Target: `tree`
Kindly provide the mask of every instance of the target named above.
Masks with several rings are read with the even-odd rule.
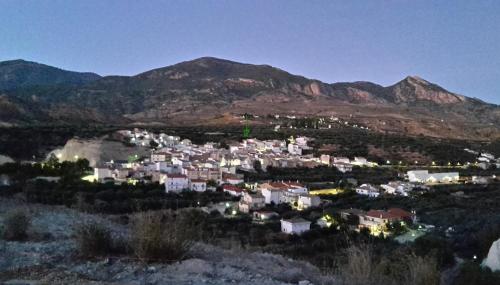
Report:
[[[151,140],[149,144],[151,148],[157,148],[158,147],[158,143],[153,140]]]
[[[261,160],[255,160],[254,163],[253,167],[255,168],[253,169],[259,173],[261,173],[263,171],[261,162],[259,161]]]

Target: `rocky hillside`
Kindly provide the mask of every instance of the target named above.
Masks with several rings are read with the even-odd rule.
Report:
[[[78,122],[168,124],[190,125],[197,124],[235,124],[239,122],[238,115],[249,113],[264,116],[277,114],[303,116],[329,116],[344,117],[369,126],[375,130],[444,137],[487,139],[500,136],[500,107],[450,92],[417,76],[410,76],[391,86],[384,87],[370,82],[339,83],[329,84],[295,75],[267,65],[244,64],[215,58],[205,57],[149,71],[133,76],[109,76],[78,86],[19,87],[13,90],[3,92],[0,96],[0,122],[20,124],[27,122]]]
[[[94,167],[100,163],[112,160],[126,160],[131,156],[137,155],[141,157],[150,155],[149,148],[137,146],[129,147],[120,142],[108,140],[104,138],[92,139],[86,139],[72,138],[66,143],[63,148],[55,150],[48,155],[53,154],[60,158],[61,161],[70,160],[74,160],[74,157],[86,158],[89,162],[90,166]]]
[[[0,198],[0,226],[7,212],[21,209],[31,216],[31,224],[27,241],[0,241],[0,284],[84,284],[107,285],[130,284],[239,284],[248,285],[252,284],[273,285],[302,284],[306,285],[319,284],[331,284],[333,278],[324,276],[317,268],[308,263],[293,260],[277,255],[239,250],[226,250],[206,244],[195,244],[189,252],[189,258],[172,264],[160,263],[144,263],[125,257],[83,259],[79,257],[73,229],[81,223],[96,223],[105,225],[112,230],[113,235],[125,235],[128,227],[116,222],[119,217],[87,214],[63,207],[27,204],[13,199]]]

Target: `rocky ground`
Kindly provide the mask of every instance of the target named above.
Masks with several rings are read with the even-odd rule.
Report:
[[[237,250],[226,250],[204,244],[195,244],[190,251],[188,259],[171,264],[143,264],[129,257],[116,257],[87,260],[79,258],[75,242],[72,235],[74,225],[83,222],[98,222],[106,224],[116,236],[127,234],[127,227],[118,223],[117,217],[85,214],[63,207],[39,205],[30,205],[10,199],[0,198],[0,226],[7,211],[14,209],[24,209],[33,218],[28,241],[22,242],[12,242],[0,241],[0,284],[245,284],[279,285],[284,284],[332,284],[332,278],[321,275],[318,269],[307,263],[291,260],[278,255]]]

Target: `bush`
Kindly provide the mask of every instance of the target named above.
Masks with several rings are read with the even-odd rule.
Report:
[[[339,273],[342,283],[351,285],[354,284],[364,285],[377,284],[396,284],[419,285],[438,285],[440,281],[440,274],[435,260],[427,257],[421,257],[403,252],[397,253],[392,251],[391,258],[383,257],[378,259],[372,245],[363,245],[349,247],[346,251],[346,261],[340,269]]]
[[[30,225],[31,221],[29,216],[24,212],[20,210],[16,210],[6,214],[4,222],[4,226],[3,237],[6,240],[16,241],[25,240],[27,237],[27,231]]]
[[[415,285],[425,285],[440,284],[440,273],[436,262],[434,259],[426,257],[420,257],[415,255],[411,255],[404,261],[408,267],[408,273],[404,275],[402,284]]]
[[[352,246],[346,250],[347,257],[347,261],[341,270],[340,274],[343,284],[361,285],[370,284],[374,284],[373,275],[374,270],[373,265],[372,249],[366,246],[356,247],[358,246]]]
[[[131,246],[136,256],[143,261],[153,261],[174,262],[183,259],[186,255],[191,245],[191,238],[187,233],[186,228],[180,223],[178,218],[169,212],[161,211],[163,212],[143,212],[135,215],[132,222],[133,224]]]
[[[92,257],[105,255],[111,253],[113,250],[113,240],[110,232],[105,226],[98,224],[80,224],[75,230],[75,236],[79,253],[83,256],[88,257]]]

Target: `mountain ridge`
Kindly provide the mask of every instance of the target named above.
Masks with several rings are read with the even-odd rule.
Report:
[[[101,76],[95,73],[89,72],[80,72],[70,71],[47,65],[31,61],[20,59],[0,61],[0,90],[5,90],[36,86],[45,86],[62,84],[73,85],[81,85],[101,78]]]
[[[328,116],[349,117],[380,131],[391,131],[438,136],[479,137],[497,136],[500,123],[500,106],[451,92],[418,76],[408,76],[388,87],[365,81],[328,83],[298,75],[267,65],[256,65],[209,57],[200,58],[150,70],[131,76],[103,76],[85,83],[62,86],[56,85],[19,87],[0,93],[0,107],[4,106],[7,111],[0,109],[0,119],[9,123],[66,121],[72,122],[124,123],[207,124],[229,124],[238,123],[238,116],[244,113],[252,113],[259,115],[289,114],[299,116]]]

